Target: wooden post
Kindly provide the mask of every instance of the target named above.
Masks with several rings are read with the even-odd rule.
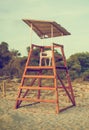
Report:
[[[51,25],[51,47],[53,44],[52,45],[53,42],[53,25]]]
[[[3,88],[2,93],[3,91],[3,96],[6,96],[6,85],[4,80],[3,82]]]
[[[33,26],[31,22],[31,28],[30,35],[31,35],[30,39],[31,37],[30,42],[30,48],[32,45],[32,36]]]
[[[2,92],[2,96],[6,96],[6,90],[5,81],[2,81],[1,92]]]

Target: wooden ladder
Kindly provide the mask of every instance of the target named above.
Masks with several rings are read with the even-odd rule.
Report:
[[[68,71],[66,63],[66,60],[64,55],[63,46],[58,44],[53,43],[53,45],[52,46],[48,46],[42,47],[44,46],[39,46],[32,44],[31,48],[30,49],[30,53],[29,51],[28,57],[24,71],[19,89],[18,95],[16,101],[15,107],[16,109],[19,108],[20,105],[22,101],[39,102],[55,103],[56,105],[56,113],[59,113],[59,102],[58,89],[61,87],[58,87],[57,80],[59,80],[63,89],[64,89],[66,93],[73,105],[75,105],[75,101],[72,87]],[[40,65],[39,67],[39,64],[34,66],[35,65],[31,65],[31,60],[33,56],[34,47],[35,48],[40,48],[38,49],[42,52],[45,48],[51,49],[52,53],[52,65],[50,66]],[[60,68],[62,67],[57,67],[55,63],[54,49],[56,48],[61,48],[62,55],[64,63],[64,67]],[[57,73],[57,69],[64,69],[66,72],[67,79],[69,84],[69,89],[67,89],[60,77],[59,73]],[[44,90],[50,91],[54,91],[55,94],[54,95],[55,99],[45,99],[41,98],[41,91],[46,91]],[[51,80],[53,81],[53,85],[51,86],[46,86],[46,84],[42,84],[42,80],[44,79],[48,81]],[[29,97],[30,93],[29,95],[29,90],[31,91],[32,89],[32,91],[36,90],[37,92],[37,96],[35,98]],[[47,72],[50,70],[52,74],[50,76]],[[38,58],[39,60],[37,61],[40,61],[39,56],[38,54]],[[29,83],[27,85],[27,81],[28,79]],[[37,59],[36,56],[33,58]]]

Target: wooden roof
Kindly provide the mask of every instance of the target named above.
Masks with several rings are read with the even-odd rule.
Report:
[[[64,28],[59,24],[58,24],[54,21],[43,21],[37,20],[23,19],[23,20],[27,25],[31,27],[32,25],[32,28],[35,32],[41,39],[44,38],[58,37],[59,36],[70,35],[70,33]],[[53,34],[52,31],[52,27],[53,29]]]

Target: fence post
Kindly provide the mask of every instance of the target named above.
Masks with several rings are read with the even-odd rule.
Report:
[[[3,96],[6,96],[6,88],[5,81],[3,81],[2,92]]]

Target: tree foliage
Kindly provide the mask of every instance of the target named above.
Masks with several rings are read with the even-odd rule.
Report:
[[[4,42],[3,41],[0,45],[0,76],[6,76],[4,75],[12,77],[15,76],[21,77],[23,69],[26,59],[27,58],[21,57],[19,56],[21,55],[18,50],[16,50],[12,49],[11,51],[9,50],[8,43]]]
[[[3,41],[0,45],[0,76],[4,76],[6,75],[12,77],[16,76],[17,77],[22,77],[22,76],[24,69],[27,58],[28,57],[21,57],[21,53],[17,50],[14,49],[10,50],[9,49],[8,43],[4,42]],[[70,56],[67,60],[67,64],[71,79],[82,78],[84,80],[89,80],[89,52],[84,52],[82,53],[77,53],[73,55]],[[36,58],[34,57],[39,56],[39,49],[34,49],[32,54],[33,56],[32,55],[31,65],[37,65],[39,64],[39,60]],[[56,61],[56,66],[63,66],[63,61],[61,61],[61,59],[62,59],[60,54],[56,51],[55,52],[55,57],[56,55],[55,63]],[[60,74],[61,77],[63,78],[65,74],[66,73],[59,71],[61,70],[58,70]],[[30,48],[31,47],[27,47],[27,52],[29,52]],[[60,57],[60,61],[58,57],[60,56]]]
[[[82,52],[84,53],[77,53],[73,55],[72,54],[68,60],[67,59],[68,66],[70,73],[72,79],[73,79],[81,77],[81,78],[86,79],[85,77],[87,76],[88,78],[89,74],[89,52],[84,52],[86,53]]]
[[[2,42],[0,45],[0,69],[1,69],[7,64],[8,64],[11,58],[11,56],[8,48],[8,44],[6,42]]]

